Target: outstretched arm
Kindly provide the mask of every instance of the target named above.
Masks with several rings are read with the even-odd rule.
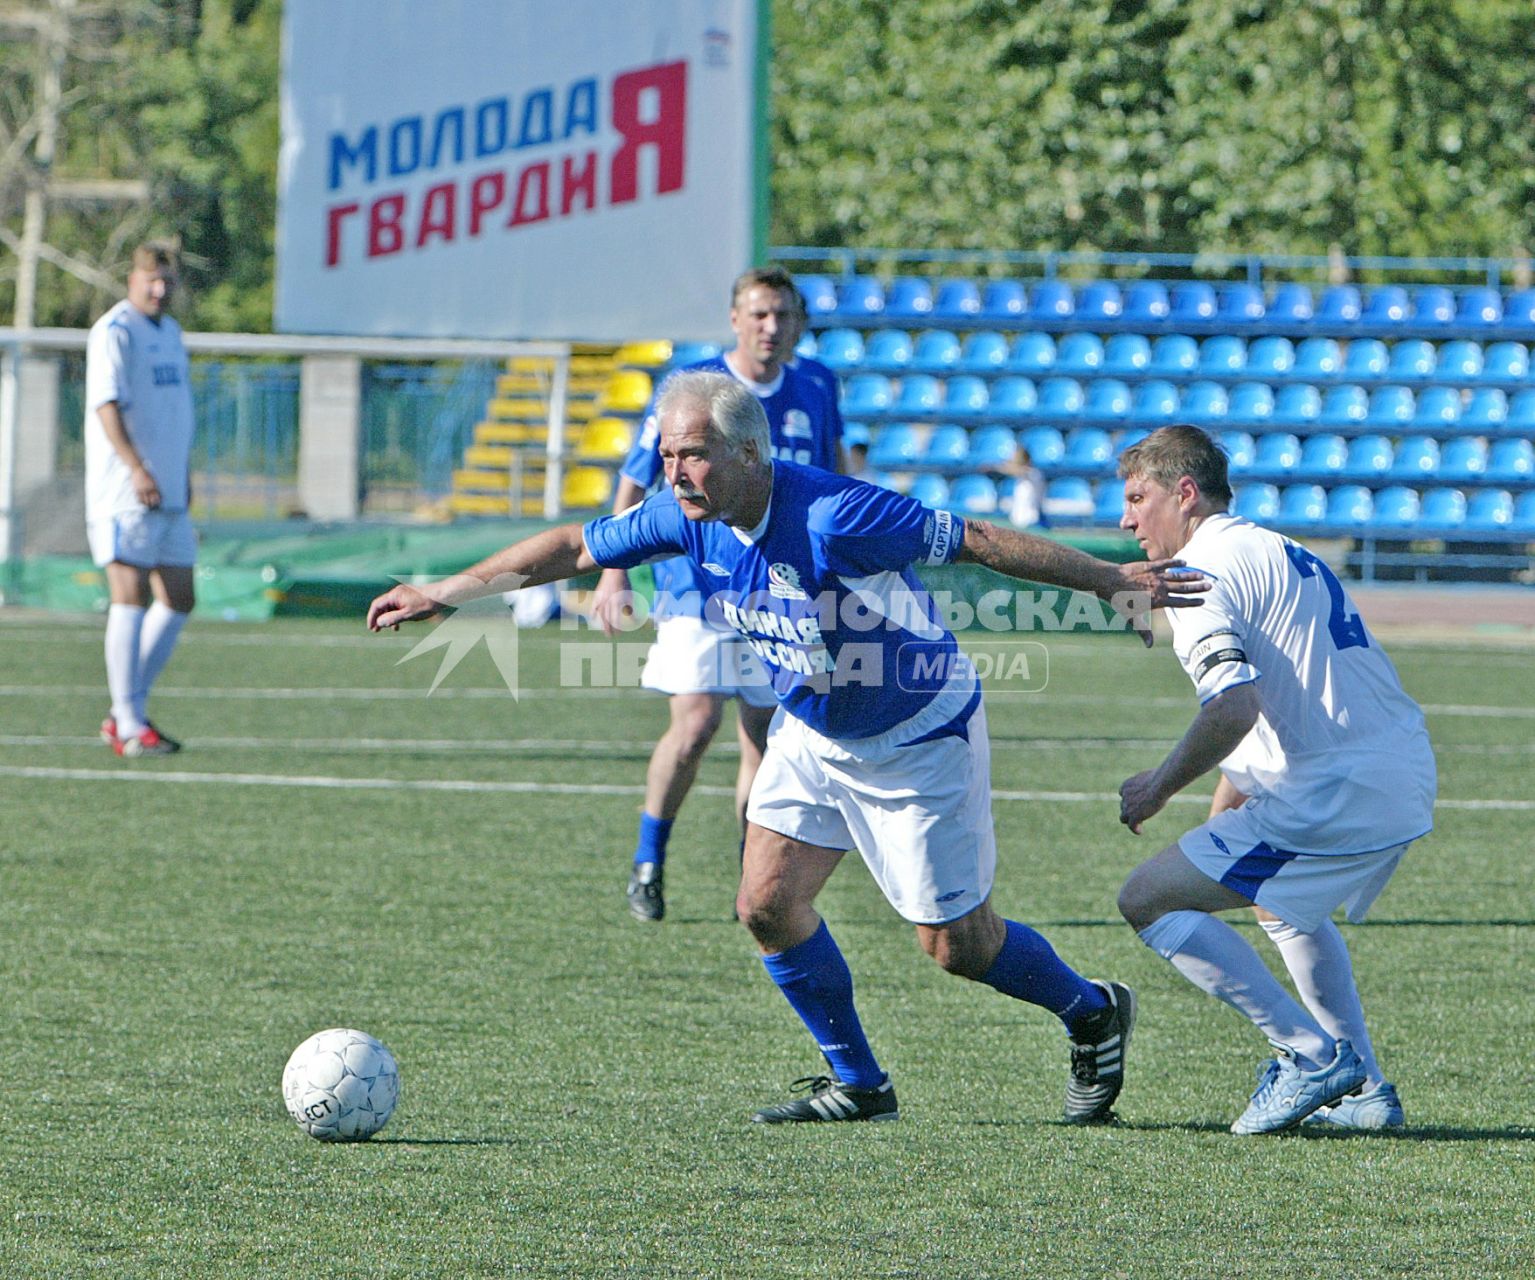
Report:
[[[1152,643],[1148,612],[1154,608],[1198,606],[1201,602],[1195,594],[1208,590],[1211,583],[1198,575],[1183,577],[1170,575],[1184,564],[1175,559],[1117,565],[1043,537],[981,521],[966,520],[964,544],[957,559],[976,562],[1012,577],[1091,592],[1128,617],[1147,645]]]
[[[438,582],[418,586],[401,584],[376,598],[369,606],[366,625],[372,631],[430,617],[444,609],[484,596],[561,580],[598,567],[585,548],[580,524],[572,523],[542,532],[500,550],[467,569]]]
[[[627,615],[631,613],[632,594],[628,571],[621,569],[603,569],[592,598],[591,611],[601,625],[605,634],[611,637],[626,629]],[[638,482],[620,472],[613,507],[613,514],[620,514],[642,501],[646,492]]]
[[[1213,698],[1203,706],[1183,737],[1159,767],[1137,774],[1121,785],[1121,822],[1137,835],[1143,823],[1157,812],[1178,792],[1230,755],[1255,724],[1261,707],[1255,687],[1248,682],[1230,689]]]

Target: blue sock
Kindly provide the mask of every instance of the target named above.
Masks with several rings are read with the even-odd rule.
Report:
[[[1006,920],[1006,937],[1002,948],[991,967],[981,980],[1008,996],[1044,1007],[1062,1020],[1069,1032],[1108,1006],[1108,999],[1101,988],[1078,974],[1063,962],[1043,935],[1025,925]]]
[[[843,956],[823,920],[817,932],[807,940],[783,952],[763,956],[764,966],[809,1030],[838,1078],[845,1083],[860,1088],[876,1087],[886,1078],[869,1047],[854,1007],[852,977]]]
[[[635,865],[648,862],[664,864],[667,845],[673,824],[673,820],[665,820],[652,817],[647,813],[643,813],[640,820],[638,841],[633,861]]]

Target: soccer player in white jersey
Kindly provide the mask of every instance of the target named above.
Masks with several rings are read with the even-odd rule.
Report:
[[[167,312],[178,279],[170,249],[151,242],[135,249],[125,297],[93,325],[87,345],[85,424],[87,534],[94,561],[105,570],[110,599],[105,638],[105,659],[111,706],[100,735],[120,756],[169,755],[181,746],[149,721],[147,702],[153,684],[171,656],[195,600],[193,582],[197,538],[190,519],[190,456],[194,427],[188,360],[179,324]]]
[[[1226,512],[1230,497],[1225,456],[1206,433],[1193,426],[1161,428],[1123,453],[1119,466],[1126,490],[1122,523],[1152,558],[1178,556],[1213,583],[1201,610],[1169,613],[1176,653],[1195,685],[1202,706],[1185,735],[1161,765],[1123,783],[1121,819],[1135,834],[1172,796],[1214,767],[1221,771],[1209,819],[1133,871],[1122,891],[1119,907],[1143,940],[1199,988],[1232,1005],[1265,1034],[1277,1051],[1233,1132],[1247,1134],[1287,1130],[1312,1115],[1352,1129],[1398,1127],[1404,1120],[1396,1090],[1382,1075],[1367,1032],[1346,943],[1331,916],[1341,906],[1353,923],[1362,920],[1411,842],[1431,830],[1437,771],[1423,716],[1333,572],[1303,546]],[[1294,1000],[1244,938],[1210,913],[1251,906],[1283,958],[1302,1001]]]
[[[627,884],[628,908],[637,919],[659,922],[665,914],[664,867],[673,826],[730,699],[738,700],[737,733],[740,752],[736,784],[737,815],[743,822],[747,798],[760,763],[775,702],[760,663],[734,633],[710,621],[702,604],[712,588],[708,575],[682,557],[653,565],[655,638],[640,679],[643,686],[668,696],[669,726],[653,750],[647,769],[645,797]],[[794,361],[794,349],[803,331],[804,303],[791,275],[779,267],[762,267],[746,271],[732,283],[730,323],[737,342],[731,351],[686,367],[731,374],[760,398],[769,424],[774,457],[836,470],[843,462],[836,378],[822,364]],[[616,514],[635,506],[661,478],[657,422],[652,411],[622,467],[613,509]],[[594,599],[594,613],[610,636],[622,625],[617,615],[631,601],[629,575],[620,568],[603,572]]]
[[[813,902],[847,849],[857,847],[884,894],[942,968],[1046,1009],[1061,1019],[1072,1046],[1064,1117],[1071,1123],[1104,1123],[1123,1084],[1125,1052],[1136,1014],[1133,994],[1124,984],[1086,979],[1062,961],[1042,934],[996,914],[990,904],[996,853],[990,806],[988,741],[978,682],[910,567],[967,559],[1019,578],[1091,591],[1125,609],[1196,603],[1202,580],[1169,581],[1176,562],[1116,566],[1050,541],[926,508],[906,495],[772,456],[767,421],[758,398],[729,375],[700,372],[677,375],[662,390],[658,411],[668,488],[623,514],[539,533],[430,588],[397,586],[371,603],[367,621],[373,630],[432,615],[443,607],[518,584],[556,580],[603,565],[635,566],[659,555],[683,554],[716,580],[715,609],[768,667],[779,708],[751,798],[738,912],[760,948],[765,967],[816,1041],[831,1070],[798,1083],[807,1095],[758,1110],[752,1119],[765,1123],[895,1119],[895,1090],[869,1045],[854,1007],[852,975]]]

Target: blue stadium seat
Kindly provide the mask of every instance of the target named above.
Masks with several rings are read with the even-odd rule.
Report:
[[[1246,344],[1243,339],[1231,334],[1217,334],[1207,338],[1200,344],[1198,372],[1203,377],[1231,377],[1240,373],[1246,365],[1247,359]]]
[[[886,329],[872,332],[864,344],[862,366],[871,372],[894,373],[903,372],[911,365],[914,347],[911,336],[904,329]]]
[[[989,412],[992,417],[1025,417],[1034,413],[1038,398],[1035,384],[1028,378],[1010,374],[995,381],[991,387]]]
[[[1228,415],[1229,401],[1225,388],[1214,382],[1200,381],[1185,386],[1179,400],[1176,416],[1184,422],[1204,426],[1224,421]]]
[[[1103,470],[1109,467],[1115,457],[1112,439],[1107,431],[1094,427],[1080,427],[1072,430],[1067,438],[1065,455],[1061,461],[1064,466],[1078,470]]]
[[[1325,520],[1328,524],[1354,527],[1363,526],[1369,522],[1373,508],[1372,491],[1363,485],[1339,485],[1328,491]]]
[[[1461,410],[1461,393],[1457,388],[1435,385],[1424,388],[1417,396],[1412,425],[1432,430],[1453,426],[1459,418]]]
[[[1253,340],[1247,345],[1245,373],[1248,378],[1282,378],[1288,375],[1295,366],[1296,358],[1295,349],[1289,338],[1281,336],[1263,336]]]
[[[1017,453],[1018,441],[1009,427],[997,425],[981,427],[971,438],[968,458],[970,465],[987,470],[996,470],[1012,462]]]
[[[1010,348],[1007,363],[1008,371],[1035,377],[1047,373],[1053,368],[1056,354],[1055,342],[1051,335],[1039,332],[1023,332],[1015,337]]]
[[[844,417],[849,418],[881,414],[889,410],[894,399],[889,380],[880,374],[868,373],[855,373],[843,383],[841,410]]]
[[[1233,421],[1248,422],[1268,420],[1274,414],[1275,398],[1272,390],[1266,383],[1244,382],[1231,388],[1228,398],[1227,417]]]
[[[1122,297],[1118,287],[1113,281],[1097,280],[1085,284],[1077,293],[1075,315],[1092,320],[1117,320],[1123,309]]]
[[[872,277],[855,275],[842,279],[837,288],[837,304],[834,314],[839,320],[855,323],[880,316],[884,309],[884,291],[879,279]]]
[[[899,416],[931,416],[937,413],[943,403],[941,382],[931,375],[913,374],[900,380],[900,387],[891,409]]]
[[[1138,333],[1118,333],[1109,337],[1105,345],[1102,371],[1107,374],[1120,375],[1141,373],[1149,368],[1151,357],[1151,345],[1147,337]]]
[[[1468,530],[1494,532],[1508,528],[1513,521],[1515,507],[1513,497],[1508,491],[1499,488],[1478,491],[1469,498],[1464,521],[1464,528]]]
[[[917,475],[913,480],[907,492],[910,497],[928,507],[942,507],[948,499],[949,487],[945,478],[935,473],[930,472]]]
[[[1362,317],[1362,307],[1359,291],[1354,285],[1330,285],[1324,289],[1317,305],[1315,315],[1316,321],[1331,325],[1357,323]]]
[[[882,469],[900,469],[915,462],[920,452],[920,439],[918,433],[910,424],[894,423],[884,426],[875,437],[869,453],[869,465]]]
[[[1419,516],[1420,526],[1436,531],[1457,532],[1465,520],[1467,503],[1464,493],[1456,488],[1439,487],[1431,489],[1422,494]]]
[[[1055,427],[1039,426],[1026,429],[1019,434],[1019,442],[1028,452],[1033,463],[1042,468],[1050,467],[1059,462],[1065,453],[1065,440],[1062,432]]]
[[[1099,378],[1087,383],[1083,416],[1092,419],[1110,418],[1121,419],[1128,415],[1132,399],[1130,389],[1124,382],[1111,378]]]
[[[1491,444],[1485,478],[1492,483],[1507,485],[1522,486],[1535,482],[1535,445],[1529,439],[1519,438],[1498,439]]]
[[[1230,430],[1219,433],[1216,441],[1227,456],[1229,470],[1234,473],[1250,469],[1255,457],[1255,446],[1253,437],[1245,431]]]
[[[836,286],[830,278],[822,274],[796,275],[796,284],[804,301],[807,314],[813,321],[828,317],[837,309],[837,295]]]
[[[1075,311],[1075,300],[1071,287],[1063,281],[1055,279],[1045,279],[1034,286],[1029,299],[1029,316],[1037,321],[1052,322],[1070,318]]]
[[[1214,289],[1209,283],[1202,281],[1185,281],[1174,284],[1171,291],[1169,317],[1173,323],[1192,321],[1204,323],[1215,319],[1218,312],[1218,303]]]
[[[1535,388],[1526,388],[1517,392],[1508,402],[1505,426],[1514,433],[1528,435],[1535,435]],[[1472,406],[1468,405],[1462,416],[1463,423],[1470,419]]]
[[[989,403],[988,385],[985,380],[974,375],[957,375],[947,379],[944,388],[944,411],[947,416],[972,418],[986,415]]]
[[[1484,362],[1484,353],[1480,343],[1464,339],[1446,341],[1439,346],[1434,367],[1434,377],[1440,381],[1473,380],[1481,378]]]
[[[806,330],[801,335],[794,349],[795,357],[803,359],[816,359],[817,342],[814,334]],[[673,367],[677,367],[674,363]]]
[[[979,373],[998,372],[1006,367],[1008,356],[1008,343],[1006,337],[999,332],[991,330],[979,330],[968,335],[962,343],[956,368],[963,372]]]
[[[931,319],[955,324],[964,324],[973,320],[981,311],[982,307],[980,291],[972,280],[965,279],[947,279],[940,282],[935,296]]]
[[[1433,343],[1420,339],[1408,339],[1397,342],[1391,347],[1388,366],[1386,371],[1387,375],[1400,381],[1421,381],[1433,377],[1437,357]]]
[[[945,504],[948,509],[967,515],[988,515],[996,512],[999,504],[997,488],[992,479],[983,474],[966,474],[953,479]]]
[[[1320,524],[1326,516],[1327,506],[1326,492],[1321,486],[1314,484],[1295,484],[1285,488],[1281,494],[1278,523],[1287,527],[1306,527]]]
[[[1295,360],[1290,376],[1302,379],[1322,381],[1338,375],[1343,368],[1343,357],[1338,341],[1329,337],[1311,337],[1303,340],[1296,349]]]
[[[1253,325],[1265,319],[1266,305],[1262,289],[1258,286],[1247,282],[1238,282],[1225,285],[1217,293],[1217,318],[1235,328]]]
[[[1527,532],[1535,536],[1535,488],[1520,494],[1515,501],[1513,516],[1510,527],[1517,532]]]
[[[1267,318],[1272,322],[1281,322],[1287,324],[1303,325],[1313,320],[1315,303],[1310,287],[1298,282],[1283,282],[1276,286],[1267,308]]]
[[[1106,527],[1118,527],[1124,512],[1124,483],[1116,478],[1100,482],[1095,491],[1092,521],[1096,525]]]
[[[1420,326],[1447,326],[1453,323],[1455,318],[1455,301],[1453,293],[1446,287],[1434,285],[1421,285],[1412,292],[1410,317],[1413,323]]]
[[[720,344],[707,342],[674,343],[671,356],[667,368],[673,369],[719,356],[723,349]]]
[[[1080,416],[1086,399],[1081,385],[1075,379],[1064,377],[1051,377],[1039,384],[1037,401],[1034,412],[1035,416],[1046,420],[1071,419]]]
[[[1394,456],[1394,450],[1388,438],[1381,434],[1370,434],[1356,437],[1350,444],[1343,471],[1345,477],[1352,480],[1378,480],[1390,472]]]
[[[1299,466],[1302,450],[1298,438],[1293,434],[1275,431],[1256,437],[1256,451],[1252,471],[1265,474],[1289,474]]]
[[[1530,369],[1529,352],[1521,342],[1504,341],[1491,344],[1483,351],[1483,365],[1480,376],[1483,382],[1520,382],[1528,377]]]
[[[963,427],[952,423],[943,423],[934,427],[923,447],[920,459],[922,464],[949,470],[955,469],[965,464],[969,453],[969,434]]]
[[[1272,418],[1274,425],[1299,426],[1316,421],[1321,411],[1321,394],[1318,388],[1308,383],[1289,383],[1280,387],[1276,395]]]
[[[1345,470],[1348,458],[1348,445],[1342,436],[1324,433],[1307,437],[1303,444],[1301,458],[1294,471],[1297,478],[1327,484],[1340,477]]]
[[[1152,345],[1148,372],[1164,376],[1174,376],[1192,374],[1197,370],[1199,361],[1199,346],[1192,337],[1182,334],[1166,334],[1157,338]]]
[[[1120,431],[1114,440],[1114,451],[1116,459],[1131,447],[1151,434],[1151,429],[1144,427],[1135,427]]]
[[[1440,449],[1436,439],[1421,435],[1404,438],[1397,446],[1389,476],[1395,480],[1421,483],[1433,479],[1437,473],[1440,457]]]
[[[1382,490],[1376,494],[1370,520],[1370,528],[1376,530],[1400,530],[1415,525],[1421,507],[1418,493],[1415,489],[1403,486],[1393,486]]]
[[[1446,483],[1458,485],[1479,482],[1486,472],[1488,461],[1488,448],[1486,442],[1477,437],[1466,437],[1447,441],[1441,447],[1438,477]]]
[[[1501,293],[1493,288],[1483,286],[1463,290],[1455,301],[1455,321],[1459,325],[1492,328],[1497,327],[1503,321],[1503,305]]]
[[[1165,286],[1158,281],[1137,281],[1128,285],[1123,296],[1122,320],[1143,324],[1165,321],[1170,311],[1170,302]]]
[[[1265,483],[1244,485],[1236,490],[1231,507],[1233,514],[1258,524],[1271,524],[1277,520],[1280,507],[1279,492],[1275,485]]]
[[[1461,410],[1458,425],[1461,430],[1473,430],[1494,431],[1501,429],[1511,416],[1511,407],[1504,391],[1499,388],[1482,387],[1473,390]],[[1526,425],[1535,428],[1535,414]]]
[[[1369,395],[1366,421],[1373,426],[1400,427],[1411,423],[1416,409],[1416,401],[1413,393],[1408,387],[1390,385],[1377,388]]]
[[[1160,379],[1152,379],[1138,385],[1134,392],[1128,418],[1133,423],[1155,426],[1173,422],[1178,415],[1179,401],[1177,390],[1172,384]]]
[[[1535,328],[1535,289],[1525,288],[1510,293],[1503,299],[1503,328]]]
[[[959,360],[961,345],[958,336],[950,330],[928,329],[919,334],[911,356],[911,367],[913,371],[942,374],[954,369]]]
[[[994,280],[986,283],[982,295],[981,316],[989,321],[1016,324],[1026,316],[1028,311],[1027,296],[1024,285],[1018,280]]]
[[[1329,387],[1325,392],[1320,410],[1316,420],[1319,424],[1333,427],[1348,426],[1365,421],[1369,410],[1370,398],[1362,388],[1351,383]]]
[[[1056,342],[1055,372],[1078,377],[1095,373],[1102,367],[1104,356],[1104,346],[1102,340],[1092,333],[1083,331],[1066,334]]]
[[[867,447],[872,443],[873,436],[868,426],[862,422],[850,421],[844,423],[842,434],[842,443],[849,447],[860,444]]]
[[[1389,362],[1389,353],[1384,343],[1377,339],[1362,338],[1350,341],[1346,350],[1341,375],[1346,378],[1363,379],[1380,377],[1386,373]]]
[[[925,278],[909,276],[896,276],[886,290],[884,312],[887,319],[908,322],[927,320],[933,308],[933,300],[930,282]]]
[[[860,332],[847,328],[832,328],[822,331],[817,340],[814,357],[838,373],[848,372],[858,367],[864,357],[864,343]]]
[[[1043,506],[1045,515],[1052,520],[1065,521],[1090,519],[1094,508],[1094,498],[1090,481],[1081,477],[1060,477],[1049,482],[1047,488]]]
[[[1408,320],[1409,308],[1406,290],[1398,285],[1381,285],[1371,291],[1361,312],[1360,320],[1362,324],[1374,326],[1394,326],[1403,324]]]

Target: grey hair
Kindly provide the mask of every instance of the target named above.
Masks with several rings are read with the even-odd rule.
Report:
[[[683,405],[694,405],[705,409],[710,423],[724,438],[732,454],[740,457],[748,444],[754,446],[758,462],[769,462],[772,456],[769,424],[758,397],[736,379],[727,374],[703,370],[675,372],[663,382],[656,404],[656,419],[658,423],[672,410]]]

